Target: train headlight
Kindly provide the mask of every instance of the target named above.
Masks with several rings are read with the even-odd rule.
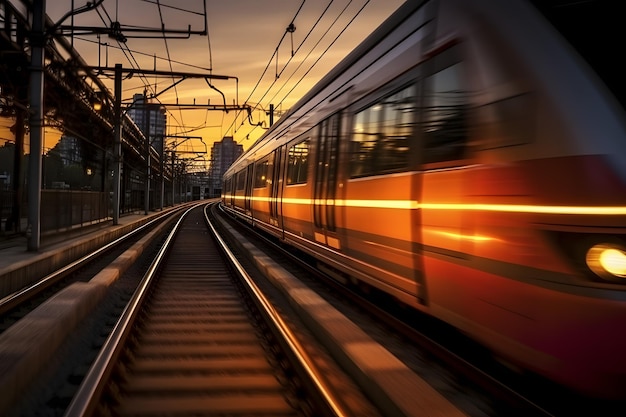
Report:
[[[596,244],[588,250],[586,258],[587,265],[595,274],[604,279],[612,281],[618,281],[626,283],[626,251],[622,248],[615,245],[607,244]]]

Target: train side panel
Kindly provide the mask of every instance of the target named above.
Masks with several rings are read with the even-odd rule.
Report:
[[[416,268],[420,263],[416,257],[420,255],[417,246],[413,244],[419,234],[419,226],[418,211],[414,203],[413,192],[419,185],[419,174],[409,172],[357,179],[348,181],[345,188],[345,206],[346,230],[345,253],[349,257],[362,262],[348,262],[371,278],[376,276],[375,280],[367,279],[368,283],[375,286],[385,285],[387,291],[412,304],[416,303],[421,282],[421,268]]]
[[[626,391],[626,335],[619,331],[626,324],[625,268],[610,264],[603,256],[626,257],[626,133],[622,111],[603,91],[540,17],[524,2],[442,0],[419,7],[411,1],[389,22],[382,38],[368,39],[351,61],[329,74],[251,153],[257,163],[283,143],[285,172],[279,195],[270,193],[271,186],[251,187],[250,166],[242,162],[230,173],[232,197],[225,202],[243,216],[253,214],[261,226],[281,227],[272,214],[272,198],[279,198],[285,239],[352,279],[375,286],[404,302],[446,321],[481,342],[503,359],[592,396],[623,398]]]

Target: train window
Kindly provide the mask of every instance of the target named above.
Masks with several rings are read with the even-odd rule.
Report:
[[[379,107],[374,106],[366,109],[356,114],[354,118],[353,131],[350,156],[351,156],[350,167],[351,177],[358,177],[372,174],[375,172],[374,165],[374,150],[378,134],[376,131],[377,123],[376,117]]]
[[[245,170],[242,170],[236,174],[236,190],[244,190],[245,188],[245,181],[246,175]]]
[[[271,180],[267,177],[268,171],[269,160],[267,158],[262,161],[257,162],[255,165],[255,173],[254,188],[265,188]]]
[[[383,171],[394,171],[406,169],[408,165],[409,157],[409,148],[408,144],[416,123],[416,112],[417,108],[416,101],[415,86],[411,86],[387,98],[383,102],[384,110],[382,122],[382,135],[381,139],[383,152],[380,165]]]
[[[462,159],[465,153],[468,136],[466,121],[467,101],[467,92],[463,90],[461,80],[461,64],[457,63],[442,70],[427,78],[425,83],[431,94],[427,95],[423,117],[424,149],[424,163],[431,163]]]
[[[287,179],[287,185],[299,184],[307,182],[308,160],[310,140],[307,137],[307,139],[291,147],[290,148],[288,154]]]
[[[350,174],[352,178],[407,170],[409,163],[409,140],[413,133],[415,126],[417,107],[416,86],[412,85],[392,95],[357,113],[354,118],[351,145]]]

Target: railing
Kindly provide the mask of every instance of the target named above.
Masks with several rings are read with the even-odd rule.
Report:
[[[86,226],[107,220],[112,219],[112,194],[108,192],[102,192],[61,189],[46,189],[41,191],[40,227],[42,233],[46,234]],[[19,208],[20,224],[9,224],[14,202],[14,191],[0,188],[0,237],[26,233],[28,220],[28,206],[25,195],[22,196]],[[143,212],[145,205],[143,190],[128,190],[122,196],[121,215]],[[160,207],[160,191],[156,192],[151,191],[150,210]],[[164,196],[164,206],[172,206],[172,201],[171,191],[166,189]],[[184,197],[176,196],[176,203],[182,202]]]
[[[40,221],[40,225],[42,233],[62,230],[79,227],[86,225],[93,224],[111,218],[111,198],[110,193],[106,192],[80,191],[74,190],[42,190],[41,200]]]

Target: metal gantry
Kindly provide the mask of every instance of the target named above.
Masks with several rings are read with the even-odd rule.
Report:
[[[73,34],[106,34],[121,42],[135,37],[162,39],[169,36],[176,38],[207,34],[206,19],[206,0],[204,4],[205,27],[200,30],[160,28],[137,28],[113,22],[110,27],[87,27],[74,25],[74,15],[97,9],[104,0],[98,0],[68,12],[55,24],[45,15],[46,0],[0,0],[0,54],[7,65],[0,65],[0,115],[15,121],[15,127],[12,131],[15,144],[15,160],[13,171],[14,194],[11,213],[7,221],[20,232],[21,188],[26,183],[27,197],[27,245],[29,251],[38,251],[41,243],[42,165],[46,126],[55,126],[61,132],[71,131],[73,135],[84,138],[103,150],[101,192],[105,193],[108,172],[112,172],[112,186],[111,211],[114,224],[118,224],[124,190],[122,178],[129,175],[123,167],[145,165],[148,185],[150,174],[159,173],[161,178],[161,207],[163,202],[165,180],[169,173],[174,188],[173,171],[164,163],[165,149],[160,152],[151,147],[149,134],[142,131],[122,109],[122,83],[125,75],[139,74],[143,76],[166,77],[172,79],[171,85],[147,98],[154,99],[187,79],[204,79],[208,87],[221,95],[222,104],[178,103],[157,103],[164,108],[191,109],[205,109],[211,111],[252,111],[248,105],[227,104],[225,95],[213,85],[212,80],[234,80],[238,86],[237,77],[205,73],[195,73],[127,68],[120,64],[111,67],[89,66],[73,47]],[[114,91],[110,92],[99,77],[110,76],[115,80]],[[28,159],[27,181],[19,180],[22,161]],[[24,135],[30,135],[30,155],[24,156]],[[150,187],[144,189],[145,209],[148,210]],[[112,155],[112,163],[107,163],[107,155]],[[71,25],[63,24],[71,17]],[[11,62],[19,63],[12,67]]]

